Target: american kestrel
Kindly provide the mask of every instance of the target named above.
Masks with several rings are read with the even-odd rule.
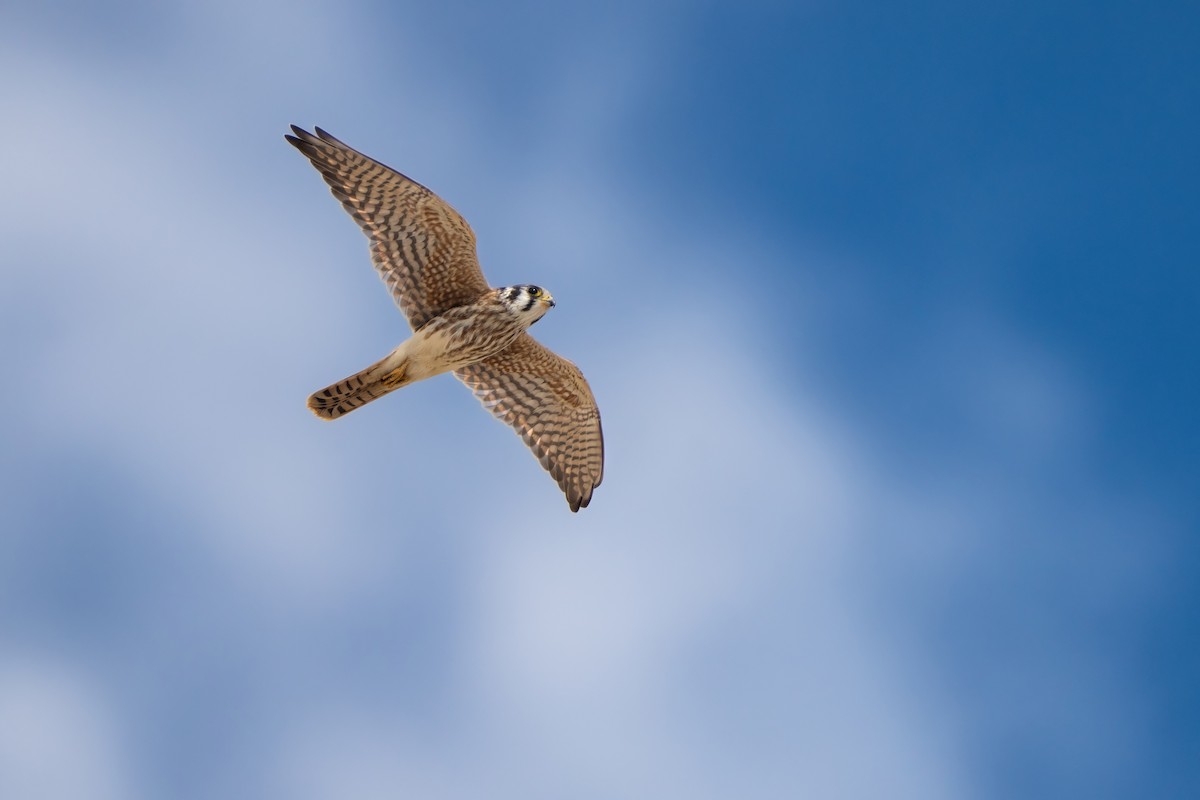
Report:
[[[462,216],[429,189],[355,150],[317,127],[314,134],[292,125],[293,135],[284,136],[315,165],[335,196],[367,235],[374,265],[415,333],[376,364],[311,395],[307,406],[320,418],[333,420],[409,383],[452,371],[494,415],[514,428],[561,487],[573,512],[588,505],[603,475],[603,441],[600,417],[593,394],[578,367],[538,343],[525,331],[556,304],[548,291],[530,284],[490,289],[477,260],[474,234]]]

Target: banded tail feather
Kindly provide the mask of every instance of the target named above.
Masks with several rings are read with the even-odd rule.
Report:
[[[397,389],[412,381],[406,377],[407,360],[397,361],[394,353],[356,374],[312,394],[307,401],[308,408],[321,419],[333,420]]]

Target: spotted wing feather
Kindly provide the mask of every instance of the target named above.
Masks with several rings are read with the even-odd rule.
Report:
[[[600,485],[603,472],[603,439],[599,412],[593,395],[579,368],[540,344],[524,332],[509,348],[482,361],[456,371],[456,376],[472,389],[477,397],[495,416],[513,427],[563,490],[572,511],[588,506],[594,489]]]
[[[373,263],[414,330],[448,309],[473,302],[489,289],[477,259],[474,233],[461,215],[430,190],[387,166],[355,150],[317,127],[314,134],[292,125],[293,136],[284,137],[313,163],[340,202],[369,238]]]

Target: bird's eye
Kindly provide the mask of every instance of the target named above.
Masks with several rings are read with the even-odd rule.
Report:
[[[529,289],[529,293],[531,297],[537,298],[542,294],[542,290],[538,287],[532,285]]]

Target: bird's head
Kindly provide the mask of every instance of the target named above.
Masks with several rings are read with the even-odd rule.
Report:
[[[534,285],[526,284],[502,288],[499,292],[499,299],[512,313],[526,320],[530,326],[541,318],[555,303],[551,294],[546,290]]]

